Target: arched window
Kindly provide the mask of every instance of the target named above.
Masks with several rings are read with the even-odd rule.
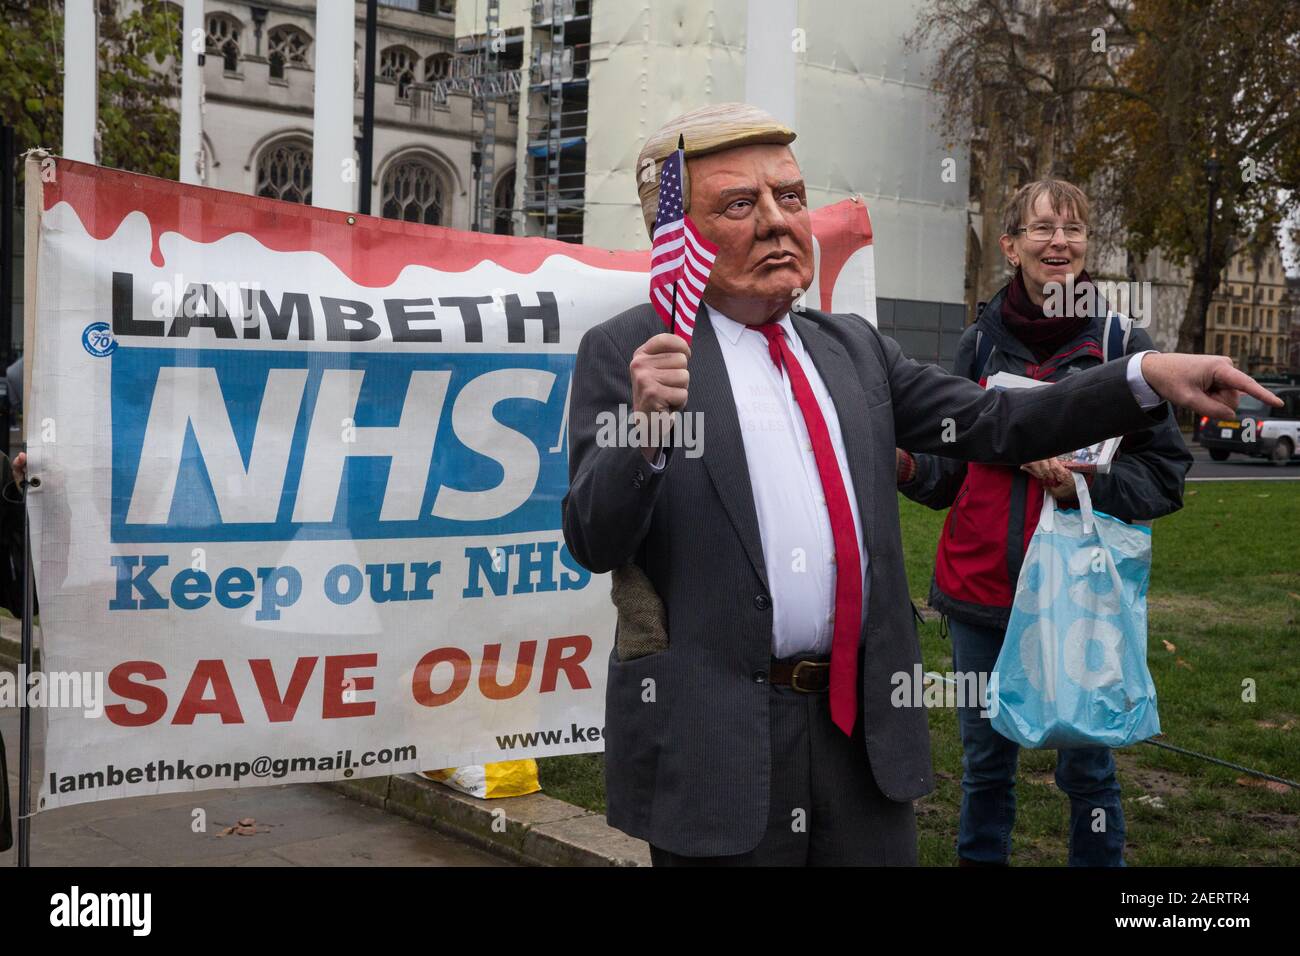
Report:
[[[284,79],[287,66],[302,68],[309,68],[307,52],[311,44],[311,38],[302,30],[294,26],[282,25],[272,29],[269,34],[268,58],[271,78]]]
[[[311,204],[312,170],[312,152],[310,142],[298,139],[285,139],[267,146],[258,158],[257,167],[256,195],[307,205]]]
[[[381,208],[383,217],[433,225],[441,225],[449,210],[446,205],[446,198],[449,194],[444,179],[428,159],[417,157],[398,160],[390,166],[383,179]]]
[[[502,176],[498,182],[495,190],[493,231],[497,234],[506,235],[513,235],[512,216],[516,179],[514,170],[510,170]]]
[[[447,78],[451,76],[453,56],[449,53],[441,52],[427,57],[424,62],[424,82],[430,83]]]
[[[380,76],[396,84],[397,90],[397,100],[402,101],[409,99],[411,83],[415,80],[415,66],[417,58],[414,52],[408,48],[399,46],[391,46],[382,51],[380,55]]]
[[[235,72],[239,69],[240,42],[242,27],[239,21],[225,14],[211,14],[206,19],[206,53],[222,57],[225,72]]]

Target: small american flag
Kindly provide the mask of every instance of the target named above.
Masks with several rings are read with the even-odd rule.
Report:
[[[654,233],[651,254],[650,300],[668,330],[676,332],[690,343],[701,300],[718,248],[701,234],[695,225],[683,212],[682,175],[684,160],[684,141],[680,136],[677,150],[664,161],[661,171]]]

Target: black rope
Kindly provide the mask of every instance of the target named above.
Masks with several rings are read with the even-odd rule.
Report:
[[[1264,779],[1284,784],[1294,789],[1300,790],[1300,783],[1207,755],[1201,753],[1154,740],[1149,739],[1140,742],[1203,760]]]

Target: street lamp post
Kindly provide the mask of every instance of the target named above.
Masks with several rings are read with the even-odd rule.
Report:
[[[480,200],[480,194],[482,187],[481,178],[482,154],[477,145],[471,147],[471,161],[474,192],[474,202],[471,226],[472,231],[481,231],[482,225],[479,220]]]
[[[1218,161],[1213,148],[1209,158],[1204,165],[1208,183],[1208,196],[1205,241],[1203,264],[1203,291],[1200,321],[1198,329],[1198,341],[1194,342],[1194,351],[1204,352],[1206,348],[1206,329],[1211,296],[1213,223],[1219,180],[1223,165]]]
[[[363,111],[361,133],[358,145],[360,186],[358,197],[358,211],[367,215],[371,214],[371,182],[373,170],[375,108],[375,63],[377,40],[377,0],[366,0],[364,61],[366,72],[363,84]]]

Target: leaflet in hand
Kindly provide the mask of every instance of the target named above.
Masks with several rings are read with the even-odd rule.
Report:
[[[1120,437],[1114,437],[1056,457],[1072,470],[1082,472],[1108,473],[1120,443]],[[987,378],[985,387],[998,389],[1019,388],[1029,388],[1052,385],[1052,383],[1004,372],[999,372]]]

